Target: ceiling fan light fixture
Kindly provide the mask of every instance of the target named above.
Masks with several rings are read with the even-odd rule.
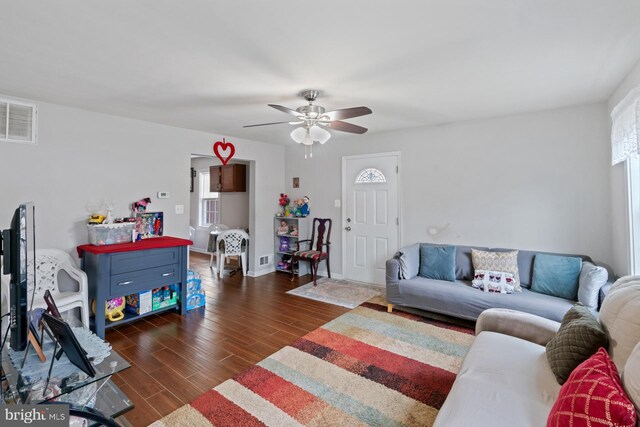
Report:
[[[305,128],[303,127],[296,127],[290,134],[290,136],[294,141],[298,143],[302,143],[305,139],[307,132]]]
[[[313,125],[309,130],[310,137],[311,137],[313,141],[318,141],[321,145],[325,143],[330,139],[331,135],[328,131],[316,125]]]
[[[301,144],[309,146],[313,145],[313,140],[308,129],[307,129],[303,140]]]

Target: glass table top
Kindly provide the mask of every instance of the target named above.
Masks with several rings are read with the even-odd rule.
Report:
[[[32,347],[22,368],[25,351],[17,352],[5,347],[2,352],[2,366],[7,381],[2,386],[2,398],[0,402],[27,403],[37,404],[53,400],[84,404],[85,400],[95,398],[96,393],[110,376],[131,366],[128,362],[112,349],[110,345],[85,328],[73,328],[74,332],[84,349],[96,372],[95,376],[91,377],[70,362],[64,353],[59,359],[54,361],[48,385],[46,380],[53,355],[54,343],[45,335],[43,341],[43,352],[46,358],[46,362],[41,362]]]

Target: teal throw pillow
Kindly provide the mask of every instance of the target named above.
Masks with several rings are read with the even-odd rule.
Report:
[[[455,282],[455,270],[456,250],[455,246],[420,246],[420,264],[419,275],[426,278]]]
[[[532,285],[530,290],[540,293],[558,297],[573,301],[577,300],[578,288],[578,284],[582,263],[581,257],[573,257],[542,254],[536,254],[534,260]]]

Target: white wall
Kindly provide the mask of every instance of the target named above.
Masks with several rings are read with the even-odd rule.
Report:
[[[605,103],[428,127],[342,138],[333,138],[323,146],[315,146],[312,160],[304,160],[302,146],[293,144],[287,148],[286,191],[293,197],[310,195],[312,216],[331,217],[334,222],[332,241],[332,272],[342,273],[342,227],[341,208],[334,208],[334,199],[341,199],[341,157],[347,155],[391,151],[401,151],[402,209],[404,243],[434,241],[427,233],[427,227],[449,223],[450,227],[436,238],[440,242],[586,254],[608,264],[612,263],[610,230],[611,222],[609,190],[609,131]],[[300,176],[300,189],[292,189],[291,177]]]
[[[248,190],[244,192],[227,192],[219,193],[220,207],[220,223],[226,225],[231,228],[247,228],[249,225],[249,210],[250,194]],[[197,175],[194,182],[194,191],[190,196],[191,213],[190,218],[190,225],[196,229],[196,232],[193,240],[195,249],[206,250],[208,241],[208,227],[199,227],[199,181]],[[191,165],[197,172],[202,171],[208,171],[211,166],[216,166],[221,165],[221,161],[216,157],[203,157],[192,159]],[[250,165],[247,165],[247,183],[249,182],[250,172]]]
[[[612,233],[612,252],[615,260],[613,266],[618,275],[625,275],[631,273],[631,268],[629,254],[629,226],[628,222],[627,185],[625,167],[625,162],[613,166],[610,171],[611,177]],[[610,97],[608,101],[608,108],[609,130],[611,125],[610,117],[610,113],[613,109],[632,89],[640,84],[640,61],[639,61]]]
[[[99,205],[104,198],[116,199],[115,216],[128,215],[128,204],[145,196],[153,197],[149,210],[165,212],[164,234],[188,238],[189,216],[189,174],[191,153],[210,156],[214,141],[221,140],[222,136],[111,116],[47,103],[39,103],[39,140],[36,146],[0,143],[0,227],[8,227],[14,208],[21,202],[33,200],[36,204],[37,246],[60,248],[71,253],[77,244],[87,243],[86,221],[93,205]],[[255,271],[256,256],[273,253],[272,217],[276,204],[276,197],[283,189],[283,173],[273,173],[284,169],[284,148],[276,145],[227,137],[236,147],[236,158],[252,161],[252,178],[249,186],[255,193],[255,214],[250,217],[252,235],[250,270]],[[170,191],[171,199],[161,200],[156,198],[157,191]],[[174,207],[177,203],[185,206],[185,214],[176,216]],[[267,271],[272,266],[262,266]]]

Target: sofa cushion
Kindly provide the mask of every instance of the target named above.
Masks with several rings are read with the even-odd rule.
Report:
[[[455,281],[455,260],[456,246],[444,245],[442,246],[421,246],[420,251],[420,264],[419,275],[426,278],[449,281],[451,282]]]
[[[406,246],[400,249],[394,257],[398,259],[400,266],[399,274],[401,279],[409,279],[418,275],[420,264],[420,243],[414,243],[416,244]]]
[[[640,343],[638,343],[627,360],[622,375],[622,380],[623,386],[627,394],[634,404],[640,419]]]
[[[465,358],[451,390],[435,421],[434,427],[464,426],[521,427],[544,426],[551,408],[557,397],[560,387],[557,383],[546,361],[544,347],[524,340],[493,332],[482,332],[476,338]],[[521,295],[514,293],[513,297]]]
[[[471,251],[474,270],[486,270],[506,272],[514,274],[515,281],[514,286],[516,291],[520,291],[520,285],[517,258],[518,260],[518,251],[502,252],[495,252],[483,251],[472,249]]]
[[[559,384],[563,384],[575,368],[594,354],[601,347],[606,347],[608,343],[607,336],[599,321],[593,316],[588,308],[578,303],[567,312],[556,335],[546,346],[546,353],[549,364]]]
[[[610,346],[608,350],[609,354],[619,370],[623,371],[627,359],[640,340],[640,294],[640,276],[628,276],[620,279],[614,283],[604,301],[599,314],[599,318],[609,336]]]
[[[575,302],[537,293],[524,289],[520,292],[509,294],[485,293],[471,287],[470,283],[461,281],[451,282],[423,278],[418,276],[412,279],[400,281],[389,288],[387,284],[387,293],[388,303],[406,305],[424,310],[445,314],[463,319],[476,320],[481,312],[489,308],[508,308],[538,315],[556,321],[561,321],[565,313],[573,306]]]
[[[537,254],[534,260],[534,266],[531,290],[537,292],[572,300],[577,300],[578,286],[578,279],[580,275],[582,260],[578,257],[572,257],[543,254]]]
[[[567,381],[560,390],[558,398],[551,410],[548,418],[547,427],[562,427],[566,426],[581,427],[602,426],[607,425],[632,427],[636,426],[636,414],[634,406],[627,396],[622,387],[617,369],[604,348],[600,348],[596,353],[582,363],[572,372]]]
[[[536,254],[544,254],[566,256],[571,256],[580,257],[584,261],[594,262],[589,256],[573,254],[567,254],[544,252],[524,250],[518,250],[518,266],[520,273],[521,286],[530,287],[532,279],[534,261]],[[507,252],[512,251],[515,249],[499,248],[492,248],[491,251],[500,252]]]
[[[472,287],[486,292],[503,293],[514,293],[514,274],[510,273],[490,271],[486,270],[475,270],[474,274],[474,278],[472,282]]]
[[[482,250],[489,250],[489,248],[483,247],[476,247],[457,245],[456,248],[456,264],[455,268],[456,280],[466,280],[470,281],[473,279],[474,271],[471,255],[471,249]],[[421,246],[442,246],[434,243],[422,243]]]
[[[578,301],[589,308],[593,311],[597,311],[598,307],[600,289],[607,283],[608,277],[608,272],[604,267],[598,266],[585,260],[582,265],[579,277],[578,288]]]

